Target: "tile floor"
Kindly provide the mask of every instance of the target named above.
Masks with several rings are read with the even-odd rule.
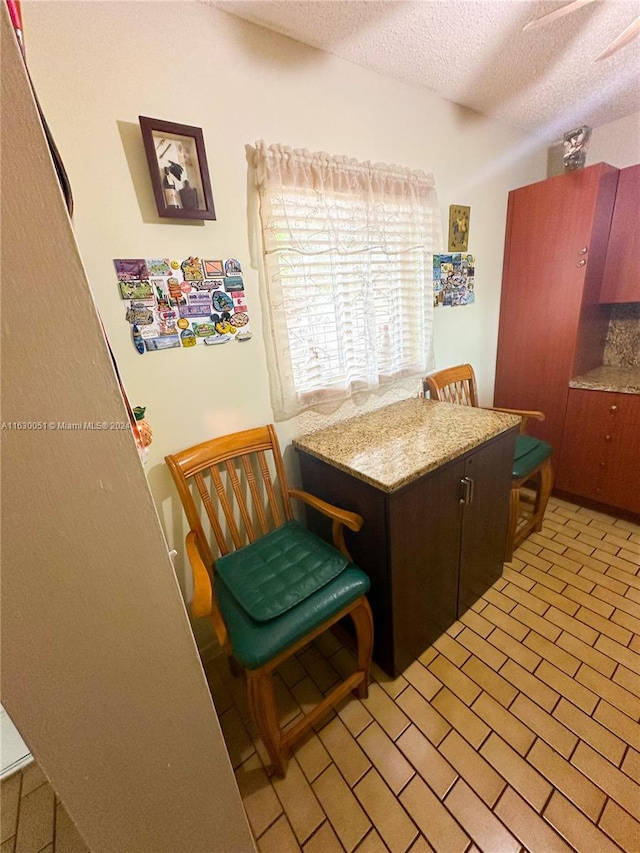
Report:
[[[435,853],[519,852],[640,853],[640,526],[552,498],[542,533],[531,536],[518,551],[501,578],[473,608],[395,681],[375,667],[368,700],[348,699],[296,748],[285,780],[269,776],[265,752],[247,712],[243,680],[231,678],[221,658],[205,667],[249,819],[261,853],[330,853],[334,851]],[[2,853],[86,853],[86,847],[35,766],[2,783]],[[349,652],[329,633],[282,669],[278,683],[283,720],[291,721],[353,664]],[[190,851],[152,851],[156,853],[194,853]]]

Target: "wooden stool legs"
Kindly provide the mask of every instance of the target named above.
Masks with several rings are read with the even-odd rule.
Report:
[[[263,741],[276,774],[284,778],[289,760],[290,748],[297,741],[326,713],[352,691],[356,691],[358,698],[367,698],[370,665],[373,645],[373,620],[368,600],[363,596],[351,604],[313,633],[312,639],[348,614],[353,618],[357,637],[357,670],[342,681],[312,710],[283,731],[279,724],[273,684],[273,675],[278,665],[295,654],[310,640],[308,636],[274,660],[257,670],[246,670],[249,709]]]

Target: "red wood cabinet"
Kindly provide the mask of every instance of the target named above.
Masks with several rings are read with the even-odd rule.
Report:
[[[640,164],[620,170],[601,291],[600,302],[607,303],[617,303],[640,302],[640,229],[637,224],[640,214]]]
[[[640,395],[636,395],[577,389],[570,389],[562,445],[557,467],[556,484],[558,489],[632,512],[640,513],[640,447],[638,443],[640,432]]]
[[[549,441],[557,452],[561,445],[570,378],[601,365],[608,320],[607,309],[598,303],[619,170],[605,164],[598,164],[512,191],[509,195],[501,303],[494,404],[498,406],[542,410],[546,415],[546,421],[531,423],[531,433]]]

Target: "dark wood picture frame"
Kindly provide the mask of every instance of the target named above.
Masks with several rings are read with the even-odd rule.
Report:
[[[139,115],[143,141],[159,216],[176,219],[216,220],[216,217],[202,129]]]

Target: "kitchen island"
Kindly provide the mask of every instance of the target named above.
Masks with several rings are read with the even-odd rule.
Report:
[[[371,578],[370,602],[373,610],[375,634],[374,658],[389,675],[402,671],[471,606],[501,574],[505,549],[513,456],[520,419],[511,415],[414,397],[305,435],[293,441],[300,458],[303,487],[328,501],[361,514],[366,520],[359,534],[347,534],[347,544],[356,562]],[[328,539],[329,533],[319,519],[310,518],[310,527]]]

